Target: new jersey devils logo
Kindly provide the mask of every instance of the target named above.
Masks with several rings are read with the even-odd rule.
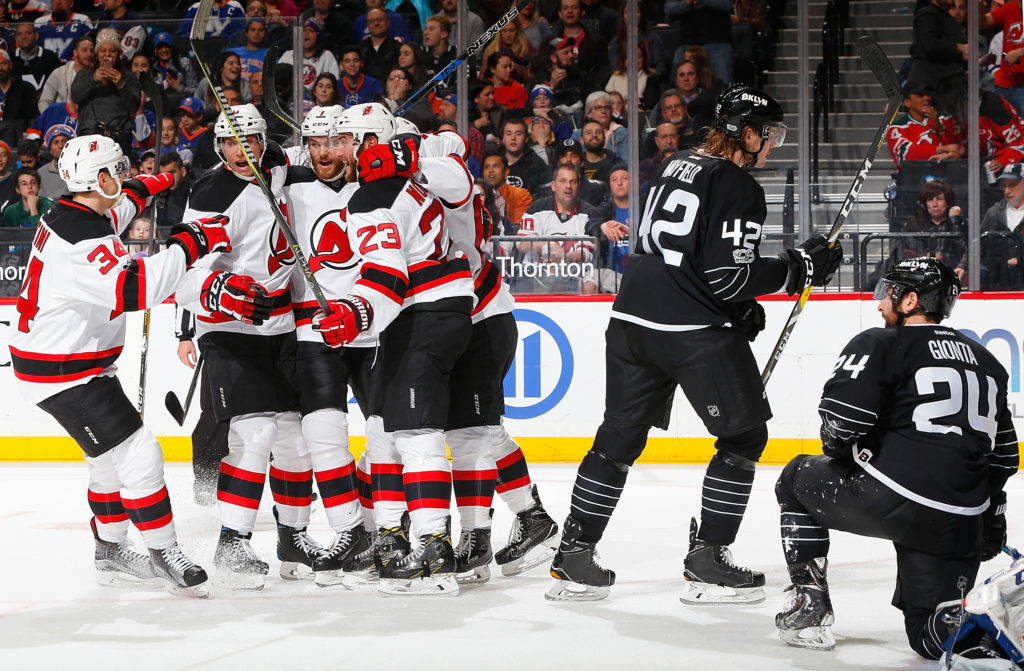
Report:
[[[271,232],[269,241],[270,247],[270,254],[268,260],[268,271],[272,275],[283,266],[289,266],[295,264],[295,257],[293,252],[284,235],[276,225]]]
[[[354,268],[357,264],[357,260],[350,246],[345,226],[347,215],[347,209],[333,209],[322,214],[313,225],[310,235],[311,256],[309,261],[312,272],[317,272],[320,268],[325,267],[335,270],[343,270]]]

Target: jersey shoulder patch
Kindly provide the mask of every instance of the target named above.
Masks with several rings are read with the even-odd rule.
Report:
[[[349,202],[348,209],[350,214],[364,213],[383,208],[390,208],[403,190],[408,180],[404,178],[389,178],[361,184]]]
[[[224,212],[233,204],[249,183],[237,177],[227,169],[221,166],[210,171],[198,178],[189,195],[189,206],[193,209],[200,211],[215,212]]]
[[[58,201],[56,205],[43,215],[43,222],[61,238],[72,245],[88,239],[102,238],[112,235],[114,231],[110,221],[89,208],[62,199]]]

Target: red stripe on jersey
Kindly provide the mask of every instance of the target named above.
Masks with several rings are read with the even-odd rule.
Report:
[[[235,467],[221,461],[220,472],[229,476],[239,479],[251,482],[263,483],[265,480],[265,474],[248,471]]]
[[[377,474],[393,474],[402,475],[404,466],[402,464],[388,463],[372,463],[371,465],[372,473]]]
[[[327,508],[335,507],[341,505],[355,501],[357,497],[355,490],[352,490],[348,492],[334,496],[323,498],[323,505]]]
[[[72,200],[68,199],[59,199],[59,203],[72,207],[80,209],[93,215],[95,215],[95,211],[88,207],[80,204]]]
[[[355,471],[355,462],[350,462],[347,466],[316,472],[317,481],[324,481],[349,476]]]
[[[360,279],[356,282],[357,286],[361,284],[380,293],[400,305],[404,303],[404,298],[409,282],[408,277],[403,273],[395,269],[371,263],[363,263],[360,272]]]
[[[101,503],[121,502],[121,497],[119,492],[102,493],[91,490],[88,490],[88,500]]]
[[[305,301],[292,303],[292,308],[296,325],[297,327],[302,326],[311,325],[313,317],[320,308],[316,301]]]
[[[273,498],[276,503],[297,507],[303,507],[311,505],[312,500],[311,495],[294,497],[274,493]]]
[[[451,505],[451,501],[448,499],[422,498],[420,499],[416,499],[408,502],[408,507],[410,511],[424,508],[441,509],[448,509]]]
[[[532,484],[528,475],[508,482],[500,483],[496,486],[496,492],[501,493]]]
[[[517,449],[499,460],[497,460],[496,464],[499,469],[505,468],[514,463],[525,458],[520,448]]]
[[[462,279],[472,279],[471,273],[467,270],[463,270],[454,272],[448,275],[411,287],[407,293],[410,295],[415,295],[443,285],[452,282]]]
[[[123,498],[123,503],[126,508],[138,509],[147,507],[168,498],[166,487],[163,487],[155,493],[142,498],[134,499]]]
[[[68,354],[46,353],[38,353],[23,351],[13,347],[9,348],[12,353],[22,358],[40,361],[51,361],[62,362],[103,358],[114,355],[119,355],[124,347],[121,346],[106,350],[93,352],[81,352]]]
[[[170,511],[167,514],[155,520],[142,522],[137,522],[133,525],[141,531],[151,530],[163,527],[171,523],[173,515]]]
[[[93,515],[99,523],[106,524],[111,524],[126,521],[128,520],[128,516],[126,512],[123,512],[111,515],[95,514]]]
[[[218,491],[217,497],[219,501],[245,508],[256,510],[259,508],[260,501],[257,499],[252,499],[236,495],[222,491]]]
[[[406,499],[403,491],[399,491],[381,490],[373,491],[372,498],[373,501],[405,501]]]
[[[497,479],[497,469],[487,469],[485,470],[452,470],[452,476],[453,480],[465,481],[470,480],[478,480]]]
[[[270,477],[292,482],[300,482],[311,481],[313,471],[311,470],[300,472],[283,471],[271,465],[269,473]]]
[[[493,501],[493,497],[473,496],[464,497],[460,496],[456,496],[456,504],[458,507],[469,506],[475,506],[487,508],[490,508]]]
[[[451,482],[451,474],[446,471],[423,471],[409,472],[407,471],[403,473],[403,480],[406,484],[418,482]]]
[[[96,375],[103,371],[106,367],[88,369],[74,374],[58,375],[34,375],[22,373],[15,369],[14,373],[17,378],[25,382],[46,383],[59,383],[75,381],[91,376]]]

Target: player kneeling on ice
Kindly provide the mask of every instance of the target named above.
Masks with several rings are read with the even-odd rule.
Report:
[[[14,372],[25,398],[53,416],[84,450],[90,476],[88,498],[93,514],[91,525],[95,540],[95,563],[101,584],[136,586],[167,583],[173,590],[204,597],[207,574],[183,553],[177,542],[169,497],[164,483],[162,450],[117,381],[115,363],[125,343],[125,312],[143,310],[163,302],[181,285],[188,267],[207,254],[231,249],[224,227],[228,218],[218,215],[174,226],[166,250],[144,259],[132,259],[118,236],[154,195],[173,185],[169,174],[128,179],[130,163],[114,140],[93,134],[69,140],[58,162],[58,171],[73,197],[61,200],[41,218],[34,237],[28,270],[17,304],[20,319],[10,347]],[[135,552],[127,538],[129,519],[139,529],[150,556]]]
[[[842,259],[841,248],[828,248],[824,236],[816,236],[774,259],[760,258],[759,247],[766,211],[764,191],[746,170],[764,164],[768,154],[785,140],[782,105],[762,91],[735,84],[720,95],[716,107],[717,120],[705,143],[694,150],[679,152],[666,161],[652,184],[639,230],[639,240],[627,266],[606,333],[606,411],[592,447],[580,465],[560,546],[549,571],[555,579],[546,597],[553,600],[592,600],[606,598],[615,575],[594,562],[595,546],[603,534],[625,485],[629,468],[642,453],[651,426],[667,428],[675,388],[679,385],[715,440],[716,453],[708,466],[703,488],[700,528],[691,520],[690,545],[684,564],[684,603],[763,601],[764,574],[733,564],[728,546],[735,540],[752,487],[755,466],[767,442],[767,421],[772,415],[749,343],[764,326],[764,314],[755,298],[785,288],[792,296],[808,285],[826,285]]]
[[[953,270],[931,257],[901,261],[886,274],[874,294],[886,328],[872,328],[854,337],[844,348],[825,387],[819,407],[824,456],[798,456],[785,467],[775,488],[781,508],[781,540],[791,580],[783,610],[775,617],[781,639],[794,646],[828,650],[836,645],[830,628],[834,620],[826,576],[829,528],[893,541],[897,557],[897,586],[892,604],[903,611],[909,644],[919,655],[936,660],[944,653],[943,644],[964,620],[963,597],[973,584],[981,562],[993,558],[1006,542],[1004,482],[1018,469],[1019,449],[1007,401],[1007,373],[985,347],[940,323],[952,313],[961,285]],[[1002,654],[980,628],[965,633],[966,626],[955,640],[953,651],[968,657]]]

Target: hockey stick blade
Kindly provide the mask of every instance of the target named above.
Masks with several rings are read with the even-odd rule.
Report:
[[[404,116],[416,102],[443,81],[480,49],[491,41],[505,25],[517,17],[521,9],[534,0],[518,0],[497,22],[485,31],[455,59],[450,62],[432,78],[406,99],[394,112],[394,117]]]
[[[165,397],[165,406],[171,416],[180,427],[184,424],[185,416],[185,412],[179,400],[173,391],[168,391]]]
[[[878,80],[886,96],[885,110],[880,125],[857,174],[854,178],[841,208],[827,236],[830,246],[835,242],[851,211],[865,182],[874,161],[885,139],[885,133],[894,120],[900,108],[903,96],[899,86],[898,79],[890,61],[874,39],[865,35],[857,41],[858,53]],[[813,288],[808,281],[795,304],[762,372],[762,385],[766,385],[781,356],[782,352],[789,340]]]
[[[276,91],[276,74],[275,70],[278,59],[278,47],[274,45],[269,47],[263,63],[263,80],[264,100],[267,110],[295,131],[301,133],[301,128],[298,123],[282,109]]]

